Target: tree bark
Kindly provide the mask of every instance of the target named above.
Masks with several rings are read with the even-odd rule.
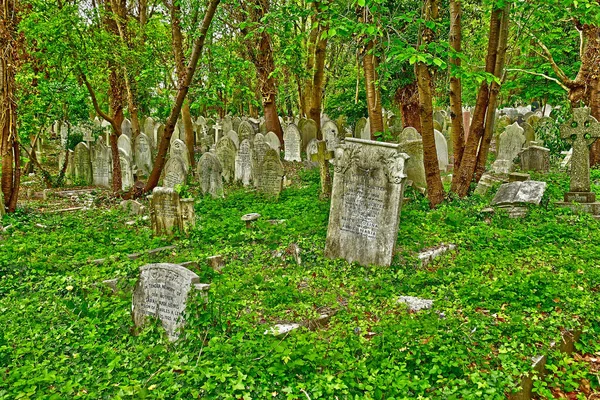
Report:
[[[488,106],[490,87],[485,80],[481,85],[478,94],[467,141],[462,157],[459,161],[460,167],[453,177],[451,191],[455,193],[460,197],[466,196],[469,190],[471,181],[473,180],[477,161],[477,154],[484,131],[485,117]],[[486,72],[493,74],[495,69],[499,41],[502,9],[493,9],[490,21],[490,28],[486,61]]]
[[[373,53],[374,43],[371,39],[366,46],[363,58],[363,67],[365,75],[365,79],[368,111],[369,119],[370,123],[371,139],[375,140],[375,133],[384,131],[381,101],[381,96],[378,87],[376,87],[375,83],[377,79],[376,72],[376,58]]]
[[[427,188],[427,195],[430,202],[430,207],[434,208],[443,201],[444,195],[436,149],[433,122],[432,88],[433,82],[428,66],[424,63],[420,62],[415,64],[415,74],[417,78],[417,82],[420,101],[420,110],[421,134],[423,142],[424,158],[424,164],[426,176]],[[423,19],[426,21],[431,21],[438,18],[437,4],[435,0],[425,0],[423,7]],[[432,41],[435,33],[430,29],[426,27],[421,27],[421,33],[419,39],[420,45],[426,45]]]
[[[420,110],[419,93],[416,81],[405,86],[398,88],[395,93],[395,100],[401,110],[403,127],[413,127],[419,132],[421,132]]]
[[[315,60],[313,73],[313,81],[311,90],[309,114],[310,118],[316,122],[317,128],[317,139],[322,141],[321,124],[321,110],[323,94],[324,73],[324,69],[326,54],[327,39],[322,38],[321,33],[328,30],[326,25],[323,30],[319,34],[319,38],[316,45],[314,58]]]
[[[0,155],[2,159],[2,175],[0,184],[4,199],[4,204],[0,204],[1,207],[6,207],[7,212],[14,212],[16,208],[20,183],[20,155],[16,122],[17,116],[15,93],[15,78],[19,61],[18,52],[18,13],[16,0],[3,0],[2,5],[2,17],[0,21],[0,50],[3,54],[0,58],[0,105],[1,109],[0,116]]]
[[[461,21],[462,17],[461,0],[450,0],[450,26],[449,43],[452,50],[457,53],[457,57],[449,56],[450,80],[450,91],[449,95],[453,145],[454,161],[454,171],[460,170],[460,162],[462,158],[464,150],[464,131],[462,111],[462,82],[458,74],[460,72],[461,60],[458,55],[462,50],[462,26]]]
[[[180,79],[177,95],[175,102],[166,123],[164,133],[159,144],[157,154],[151,174],[142,192],[135,195],[141,195],[152,190],[157,185],[166,160],[166,156],[177,119],[180,113],[184,101],[187,95],[194,75],[197,68],[198,61],[201,55],[209,28],[220,0],[210,0],[205,13],[198,37],[195,41],[191,57],[186,69],[186,73],[184,79]],[[130,191],[126,197],[131,197],[133,193]]]

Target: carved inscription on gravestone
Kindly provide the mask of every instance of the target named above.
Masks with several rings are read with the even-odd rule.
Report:
[[[161,263],[157,264],[148,264],[140,268],[140,276],[133,293],[132,310],[132,318],[137,327],[143,326],[146,317],[154,317],[160,319],[165,330],[170,340],[176,340],[179,335],[178,329],[184,324],[183,316],[186,306],[188,295],[193,286],[199,282],[199,277],[191,271],[177,264]]]
[[[330,214],[325,255],[331,258],[344,258],[350,262],[356,261],[363,265],[390,265],[396,241],[404,188],[406,179],[405,166],[408,155],[400,151],[399,145],[352,138],[347,138],[345,143],[336,149],[335,166]]]

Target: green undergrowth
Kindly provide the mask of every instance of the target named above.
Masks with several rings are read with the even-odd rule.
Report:
[[[548,353],[550,343],[559,339],[561,331],[585,327],[579,349],[583,354],[600,351],[598,342],[600,233],[597,220],[554,206],[569,185],[563,173],[546,175],[549,185],[543,206],[530,208],[526,219],[510,219],[503,211],[487,212],[490,196],[448,201],[431,211],[426,200],[408,188],[402,212],[396,252],[391,267],[366,267],[323,257],[330,203],[318,200],[319,184],[318,171],[303,172],[276,202],[241,188],[229,187],[224,201],[200,197],[195,204],[199,225],[186,236],[153,238],[148,222],[114,210],[94,209],[76,214],[43,214],[27,208],[4,218],[3,224],[12,226],[0,239],[0,399],[33,398],[161,398],[300,399],[503,398],[516,388],[521,376],[530,371],[532,356]],[[207,302],[195,295],[188,302],[186,326],[178,342],[169,344],[157,323],[150,324],[137,336],[131,335],[131,295],[139,267],[150,262],[179,262],[196,261],[194,269],[203,283],[212,283]],[[263,334],[276,323],[312,321],[325,312],[336,312],[326,325],[313,331],[302,328],[282,338]],[[418,261],[418,252],[444,243],[455,243],[458,248],[423,268]],[[396,298],[402,294],[434,299],[433,309],[411,314]],[[126,255],[172,244],[177,248],[131,261]],[[227,265],[220,274],[209,268],[205,258],[221,253]],[[239,217],[252,211],[263,216],[248,230]],[[113,294],[101,281],[119,277],[119,293]],[[300,246],[301,265],[297,265],[290,244]],[[575,367],[577,380],[591,373]],[[537,383],[537,390],[544,394],[548,387]],[[100,266],[90,261],[105,258]],[[596,377],[586,377],[597,387]]]

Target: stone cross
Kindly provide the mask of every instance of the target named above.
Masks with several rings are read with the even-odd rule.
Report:
[[[222,127],[218,122],[213,125],[213,128],[215,132],[215,142],[216,144],[219,140],[219,131]]]
[[[323,139],[317,142],[317,152],[311,155],[311,161],[318,162],[320,167],[321,187],[321,197],[326,198],[330,196],[331,190],[331,179],[328,165],[327,161],[334,158],[334,152],[330,151],[327,151],[326,143]]]
[[[590,114],[590,108],[578,108],[573,110],[573,118],[561,126],[561,138],[572,144],[573,150],[571,161],[571,171],[570,192],[590,192],[590,171],[589,148],[600,136],[600,123]]]
[[[92,148],[90,146],[90,142],[94,142],[95,140],[93,136],[91,131],[87,130],[86,130],[84,134],[83,140],[85,141],[88,146],[88,148]]]

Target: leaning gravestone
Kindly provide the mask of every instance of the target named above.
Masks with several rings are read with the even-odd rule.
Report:
[[[549,171],[550,163],[549,149],[539,146],[530,146],[524,150],[520,153],[520,157],[521,169],[524,171],[534,171],[538,172],[545,173]]]
[[[249,139],[252,143],[255,133],[254,129],[252,126],[248,121],[241,121],[238,127],[237,134],[238,132],[239,140],[242,141],[245,139]]]
[[[156,147],[158,148],[162,139],[162,138],[164,135],[165,126],[161,123],[156,126],[154,133],[154,143],[156,143]]]
[[[523,129],[516,122],[506,128],[504,132],[499,137],[499,146],[497,159],[495,161],[492,166],[492,170],[496,173],[503,173],[505,174],[510,172],[512,168],[514,159],[521,151],[526,139],[523,134]]]
[[[323,124],[322,128],[322,132],[323,138],[326,142],[328,152],[329,151],[334,151],[341,144],[341,140],[338,129],[337,125],[332,121],[328,121]]]
[[[585,211],[595,215],[600,215],[600,203],[596,203],[596,197],[595,193],[591,192],[590,177],[589,147],[600,137],[600,124],[590,113],[590,108],[578,108],[573,110],[573,117],[568,121],[561,125],[561,137],[569,142],[573,147],[572,151],[570,177],[570,191],[564,194],[564,203],[558,203],[564,206],[571,206],[572,202],[580,203],[579,205]]]
[[[268,132],[265,136],[265,142],[271,146],[271,147],[279,153],[281,148],[281,143],[279,139],[275,133],[273,132]]]
[[[387,266],[391,263],[397,237],[399,221],[406,178],[405,165],[408,156],[400,151],[400,145],[352,138],[347,138],[345,143],[336,149],[333,185],[325,255],[331,258],[344,258],[349,262],[357,262],[363,265],[373,264]]]
[[[222,174],[223,174],[224,181],[228,183],[234,180],[235,174],[235,166],[236,150],[235,145],[232,140],[227,137],[222,137],[217,143],[215,148],[217,157],[221,163],[223,170]]]
[[[535,131],[533,127],[529,124],[525,122],[520,126],[524,129],[525,143],[525,147],[529,147],[535,140]]]
[[[149,176],[152,169],[152,155],[150,143],[147,135],[143,133],[140,133],[135,140],[134,160],[138,171],[141,171],[143,175]]]
[[[127,136],[123,134],[118,138],[117,143],[118,149],[122,149],[130,158],[132,155],[132,150],[131,139]]]
[[[131,140],[132,138],[132,125],[130,121],[131,120],[125,119],[122,122],[121,127],[122,135],[128,136],[127,137]]]
[[[367,118],[366,120],[366,124],[365,124],[363,129],[359,137],[365,140],[370,140],[371,138],[371,133],[370,118]]]
[[[241,123],[241,119],[237,116],[232,118],[232,129],[237,132],[239,133],[239,127]]]
[[[141,267],[138,281],[133,292],[132,309],[132,318],[136,327],[143,326],[147,317],[154,317],[160,319],[170,341],[178,340],[180,328],[184,325],[183,315],[189,294],[193,289],[200,290],[207,290],[209,286],[199,283],[199,277],[193,272],[180,265],[165,263],[148,264]]]
[[[224,197],[223,187],[222,166],[218,158],[211,152],[205,152],[198,162],[196,178],[199,181],[202,193],[205,194],[209,193],[214,198],[220,198]]]
[[[525,181],[518,181],[502,184],[499,188],[491,204],[494,206],[500,206],[524,204],[528,203],[529,204],[539,205],[542,199],[547,183],[542,181],[537,181],[527,180]]]
[[[241,142],[235,161],[235,181],[241,181],[244,186],[249,186],[252,180],[252,150],[250,142],[247,138]]]
[[[119,158],[121,170],[122,188],[123,191],[130,189],[134,183],[132,162],[130,154],[126,153],[123,149],[119,148]]]
[[[258,191],[263,193],[269,196],[278,197],[282,189],[284,171],[283,166],[279,158],[279,153],[275,150],[271,148],[265,154],[257,176],[258,183],[257,187]]]
[[[439,130],[434,130],[434,134],[436,149],[439,168],[441,172],[446,172],[449,163],[448,148],[447,140]]]
[[[169,188],[173,188],[177,185],[182,185],[186,183],[188,170],[183,159],[177,155],[174,155],[169,158],[165,164],[164,169],[164,173],[163,186]]]
[[[416,129],[412,127],[408,127],[403,130],[399,136],[399,142],[401,151],[409,155],[410,158],[407,161],[405,167],[405,171],[408,180],[412,181],[413,185],[422,191],[426,190],[427,186],[424,163],[424,154],[423,143],[420,135]]]
[[[236,131],[231,130],[227,132],[226,137],[228,137],[234,143],[236,151],[238,148],[239,150],[240,142],[239,137]]]
[[[295,124],[292,123],[286,127],[284,134],[284,160],[289,161],[296,161],[301,162],[301,136],[299,131]]]
[[[100,136],[93,146],[91,154],[92,158],[92,181],[95,186],[110,187],[112,164],[111,150],[106,145],[104,142],[104,137]]]
[[[80,183],[87,185],[92,184],[92,167],[91,160],[90,151],[86,143],[80,142],[75,147],[73,157],[73,178]]]
[[[255,186],[259,185],[258,184],[258,175],[263,162],[265,156],[267,152],[271,147],[266,143],[264,139],[264,135],[257,133],[254,139],[254,145],[252,155],[252,163],[253,177]]]
[[[179,139],[174,139],[176,140],[171,141],[169,153],[170,157],[174,157],[176,156],[180,157],[180,159],[184,161],[184,164],[186,172],[187,173],[189,169],[190,163],[188,149],[186,145],[183,141]]]

